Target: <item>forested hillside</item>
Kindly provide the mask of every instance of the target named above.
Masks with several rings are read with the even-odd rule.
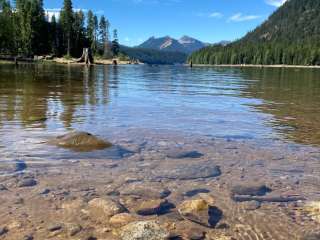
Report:
[[[49,20],[43,7],[43,0],[20,0],[12,1],[12,6],[9,0],[0,0],[0,54],[27,56],[53,54],[51,55],[61,56],[65,55],[77,57],[81,55],[83,47],[90,47],[94,54],[99,54],[108,57],[112,54],[116,55],[119,51],[119,46],[117,36],[117,31],[114,31],[114,38],[111,45],[109,37],[109,21],[103,16],[98,17],[91,11],[73,11],[72,0],[64,0],[58,19],[54,16]]]
[[[268,20],[241,39],[225,46],[213,46],[202,49],[196,52],[190,56],[189,61],[199,64],[264,64],[268,65],[275,64],[302,65],[320,65],[320,1],[316,0],[288,0],[286,3],[270,16]]]
[[[132,59],[137,59],[141,62],[149,64],[174,64],[179,63],[181,64],[186,62],[187,58],[187,54],[181,52],[163,51],[151,49],[137,48],[133,48],[122,46],[121,45],[120,50],[123,54],[128,56]]]

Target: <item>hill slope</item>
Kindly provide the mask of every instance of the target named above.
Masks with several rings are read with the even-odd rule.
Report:
[[[316,0],[288,0],[286,3],[270,16],[268,20],[241,39],[226,46],[214,46],[205,48],[193,54],[189,59],[195,63],[204,64],[278,64],[301,65],[320,65],[320,1]]]
[[[163,51],[151,49],[139,48],[135,48],[123,46],[120,46],[120,51],[124,54],[130,57],[130,58],[139,60],[141,62],[149,64],[181,64],[186,62],[188,57],[187,54],[180,52],[167,51]]]
[[[181,39],[177,40],[168,36],[160,38],[158,38],[152,37],[137,47],[140,47],[138,48],[151,49],[163,51],[182,52],[188,54],[207,46],[209,44],[206,44],[196,39],[187,36],[183,36]]]

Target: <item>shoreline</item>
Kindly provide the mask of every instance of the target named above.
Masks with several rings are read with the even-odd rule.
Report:
[[[31,62],[22,62],[18,61],[18,64],[47,64],[54,63],[58,64],[75,65],[85,65],[87,64],[83,63],[76,62],[76,59],[75,59],[56,58],[49,60],[43,59],[39,60],[35,60]],[[117,65],[142,65],[144,64],[140,62],[124,61],[117,59],[96,59],[92,65],[114,65],[113,62],[115,60],[117,61]],[[15,62],[14,61],[6,60],[0,60],[0,64],[15,64]]]
[[[244,67],[257,68],[296,68],[315,69],[320,69],[320,66],[316,65],[315,66],[301,65],[263,65],[245,64],[222,64],[218,65],[204,64],[193,64],[194,67],[235,67],[240,68]]]

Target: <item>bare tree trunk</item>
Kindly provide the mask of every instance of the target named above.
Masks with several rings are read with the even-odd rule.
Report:
[[[85,48],[84,47],[82,56],[78,59],[77,58],[76,62],[83,62],[87,65],[93,64],[94,62],[94,61],[91,50],[89,48]]]

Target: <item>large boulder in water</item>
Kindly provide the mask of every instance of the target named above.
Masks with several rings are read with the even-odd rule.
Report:
[[[59,136],[48,142],[51,144],[61,147],[68,148],[81,151],[90,151],[104,149],[112,146],[112,144],[108,142],[98,138],[89,133],[85,132],[79,132],[75,131],[77,132],[73,132],[60,136]]]

